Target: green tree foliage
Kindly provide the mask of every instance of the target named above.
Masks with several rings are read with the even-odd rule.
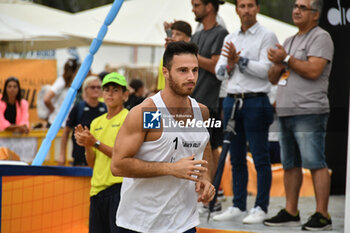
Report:
[[[101,6],[106,4],[113,3],[113,0],[34,0],[35,3],[37,3],[51,7],[74,13],[77,12],[97,7]]]
[[[259,0],[260,8],[260,13],[265,15],[285,22],[291,24],[293,24],[292,17],[291,18],[292,8],[293,3],[294,4],[295,0]],[[234,4],[236,0],[226,0],[226,1]]]
[[[113,3],[113,0],[34,0],[34,2],[55,8],[63,10],[70,12],[77,12],[93,8],[107,4]],[[291,7],[295,0],[259,0],[261,10],[259,11],[263,14],[291,24],[293,24],[291,17],[292,8]],[[235,0],[225,0],[234,4]]]

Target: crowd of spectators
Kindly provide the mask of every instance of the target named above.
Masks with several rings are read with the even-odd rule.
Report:
[[[281,45],[272,31],[259,23],[256,17],[260,10],[259,0],[235,0],[236,12],[240,19],[241,24],[238,30],[230,34],[217,20],[218,6],[224,2],[217,0],[192,0],[193,12],[196,20],[200,25],[194,34],[190,25],[185,21],[164,22],[164,28],[167,35],[165,39],[165,49],[171,44],[196,44],[198,48],[198,76],[191,97],[208,108],[210,118],[221,120],[223,115],[223,128],[209,128],[211,156],[207,158],[213,169],[210,175],[213,180],[219,158],[225,126],[231,118],[235,121],[235,134],[231,140],[230,159],[232,166],[232,182],[234,196],[232,206],[212,218],[216,221],[229,221],[242,217],[245,224],[263,224],[270,226],[301,225],[298,207],[298,197],[302,182],[302,168],[311,169],[316,201],[316,211],[302,227],[303,230],[325,230],[331,228],[332,223],[328,210],[328,201],[330,189],[330,180],[324,150],[326,130],[329,112],[327,92],[334,50],[333,42],[328,32],[318,26],[322,5],[322,0],[296,0],[292,12],[292,18],[298,29],[298,33],[290,37]],[[114,179],[111,172],[104,172],[101,166],[110,167],[114,141],[119,128],[112,132],[106,128],[103,135],[97,130],[118,121],[121,125],[129,111],[148,100],[155,92],[146,93],[146,88],[142,80],[132,76],[128,85],[122,74],[104,72],[99,76],[89,75],[83,83],[81,95],[62,124],[63,130],[59,165],[67,165],[67,145],[69,134],[73,129],[73,149],[72,154],[74,166],[90,166],[94,169],[91,194],[90,232],[97,232],[105,226],[102,216],[98,222],[94,213],[107,212],[115,214],[116,209],[100,209],[96,200],[97,196],[110,191],[120,193],[121,178]],[[29,133],[28,104],[21,94],[20,81],[15,77],[10,77],[6,80],[0,100],[0,130],[21,133]],[[52,85],[44,97],[44,102],[48,110],[48,128],[52,124],[66,95],[79,66],[75,59],[69,59],[64,66],[64,72]],[[271,162],[281,162],[285,173],[286,207],[273,217],[268,219],[269,196],[272,178]],[[257,173],[257,197],[253,208],[247,212],[247,192],[248,174],[246,154],[251,151]],[[156,89],[162,93],[164,89],[177,90],[176,83],[167,84],[172,78],[162,58],[160,63]],[[272,84],[277,91],[276,97],[271,103],[268,97]],[[279,131],[279,144],[276,138],[269,141],[269,131]],[[219,93],[223,86],[227,93],[225,98],[220,98]],[[108,178],[108,182],[101,180],[100,175]],[[118,205],[120,196],[117,196],[114,205]],[[221,206],[217,205],[214,211],[221,211]],[[110,227],[111,232],[117,232],[114,228]],[[201,207],[208,210],[207,204]],[[275,126],[270,128],[273,121]]]

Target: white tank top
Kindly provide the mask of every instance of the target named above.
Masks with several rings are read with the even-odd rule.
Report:
[[[117,213],[116,222],[118,226],[140,232],[155,233],[171,233],[184,232],[200,224],[197,209],[197,194],[195,191],[195,182],[170,176],[161,176],[152,178],[124,178],[121,190],[121,198]],[[146,161],[169,162],[175,162],[182,158],[195,154],[195,159],[198,160],[202,159],[204,150],[209,140],[209,134],[206,128],[194,130],[177,126],[171,130],[165,130],[163,124],[163,130],[160,138],[155,141],[150,141],[144,142],[135,157]],[[163,101],[159,92],[154,96],[150,97],[162,115],[160,116],[170,115]],[[192,107],[194,119],[202,121],[202,115],[198,103],[193,99],[189,97]],[[169,121],[176,122],[171,116]]]

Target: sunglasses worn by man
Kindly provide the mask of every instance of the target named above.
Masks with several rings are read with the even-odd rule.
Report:
[[[316,11],[318,10],[311,8],[306,7],[308,6],[295,4],[293,5],[292,6],[293,10],[298,9],[303,12],[306,11]]]

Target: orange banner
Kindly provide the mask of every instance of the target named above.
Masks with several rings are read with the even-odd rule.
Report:
[[[36,102],[38,93],[42,85],[49,84],[53,84],[56,79],[57,75],[57,69],[56,60],[50,60],[28,59],[0,59],[0,93],[4,92],[3,91],[5,81],[8,77],[13,76],[17,77],[19,79],[24,98],[28,101],[29,107],[29,119],[31,125],[40,121],[37,115]]]
[[[88,233],[89,205],[90,177],[54,176],[49,176],[40,175],[36,176],[2,176],[2,187],[1,225],[1,232],[6,233],[44,233],[48,232],[55,233]]]

